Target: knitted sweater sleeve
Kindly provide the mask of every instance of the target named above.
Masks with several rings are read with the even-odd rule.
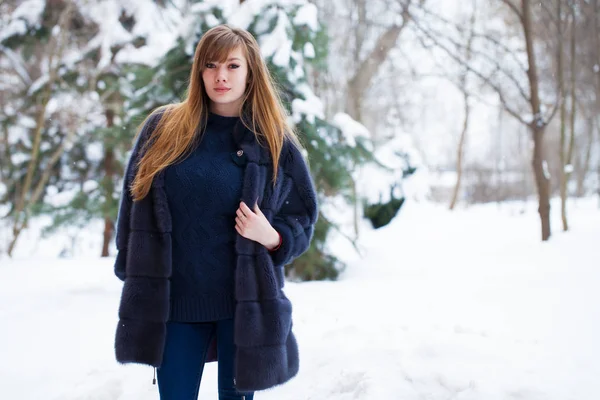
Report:
[[[131,208],[133,201],[130,188],[137,171],[137,163],[140,159],[144,144],[145,144],[155,128],[160,118],[159,114],[153,114],[145,123],[133,146],[124,174],[123,183],[118,214],[116,226],[117,227],[116,236],[116,240],[117,254],[114,266],[114,273],[119,279],[124,280],[126,275],[127,245],[129,237]]]
[[[290,189],[280,209],[273,219],[273,227],[281,236],[281,246],[271,253],[274,266],[280,266],[288,264],[305,252],[309,248],[314,232],[314,226],[318,217],[318,207],[315,186],[307,164],[298,148],[290,143],[282,157],[286,157],[282,165],[285,178],[291,180]]]

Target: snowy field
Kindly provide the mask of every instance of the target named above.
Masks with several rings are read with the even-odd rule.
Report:
[[[541,244],[535,204],[523,204],[479,206],[450,213],[438,205],[408,203],[391,225],[379,230],[364,233],[365,257],[361,260],[340,244],[337,249],[345,254],[350,263],[340,282],[287,283],[286,292],[294,303],[295,331],[300,344],[301,373],[286,385],[255,395],[256,400],[468,400],[520,399],[525,400],[595,400],[600,398],[600,215],[596,199],[572,201],[569,212],[572,231],[566,234],[560,232],[558,204],[554,203],[552,240]],[[158,399],[157,388],[151,384],[153,372],[150,367],[115,364],[113,342],[121,283],[112,274],[112,259],[101,260],[90,256],[73,259],[49,258],[39,251],[28,257],[23,251],[15,260],[0,259],[0,399],[65,400],[125,400]],[[217,399],[215,363],[206,366],[199,399]],[[51,242],[39,248],[52,249]],[[24,240],[22,249],[31,244]]]

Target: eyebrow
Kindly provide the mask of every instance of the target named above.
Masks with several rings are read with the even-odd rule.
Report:
[[[229,59],[224,62],[226,62],[235,61],[233,60],[241,61],[241,59],[236,57],[232,57],[234,58],[229,58]],[[218,62],[216,61],[209,61],[212,62]]]
[[[233,60],[242,61],[242,59],[241,58],[233,57],[225,61],[226,62],[235,61]],[[219,62],[217,61],[207,61],[210,62]]]

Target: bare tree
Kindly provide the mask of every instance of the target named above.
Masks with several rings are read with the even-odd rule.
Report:
[[[547,172],[547,165],[544,144],[545,131],[548,121],[552,118],[544,118],[541,107],[538,73],[538,68],[536,63],[535,46],[532,17],[531,4],[531,0],[521,0],[521,9],[519,10],[513,8],[509,0],[502,0],[505,4],[510,5],[512,10],[516,13],[521,23],[525,39],[528,65],[527,75],[529,82],[530,95],[528,99],[534,116],[532,121],[527,123],[532,134],[534,143],[533,156],[532,162],[538,194],[538,210],[541,221],[542,240],[548,240],[551,234],[550,219],[550,178]]]
[[[594,56],[595,65],[594,63],[595,81],[594,79],[596,97],[595,95],[596,113],[596,127],[598,134],[598,142],[597,140],[599,151],[600,149],[600,122],[597,117],[600,113],[600,96],[598,95],[600,92],[600,19],[600,0],[592,0],[593,9],[592,7],[593,15],[593,42]],[[599,203],[600,207],[600,161],[597,166],[598,176],[598,186],[597,190]]]
[[[463,70],[460,75],[459,88],[463,93],[464,111],[463,124],[457,148],[456,169],[456,182],[453,191],[449,207],[450,211],[454,209],[456,204],[461,185],[462,174],[463,170],[463,155],[467,134],[469,127],[470,113],[471,109],[470,104],[470,94],[467,87],[468,83],[469,69],[462,67]],[[465,62],[470,64],[472,57],[472,49],[475,31],[475,21],[477,9],[476,0],[472,2],[473,11],[471,15],[469,32],[465,52]]]
[[[562,170],[564,175],[561,191],[561,212],[564,232],[568,230],[568,225],[566,209],[567,195],[569,181],[573,170],[572,163],[576,131],[575,123],[577,98],[576,93],[576,62],[577,58],[576,45],[576,25],[575,4],[571,2],[570,6],[571,24],[570,49],[571,53],[570,58],[571,64],[570,68],[571,78],[571,92],[570,97],[571,101],[570,124],[570,136],[568,146],[563,161],[563,166]],[[563,142],[561,139],[561,147],[564,147]]]
[[[528,128],[533,140],[532,164],[538,197],[538,212],[540,216],[542,240],[548,240],[551,234],[550,221],[550,178],[546,159],[545,142],[545,130],[558,108],[555,99],[551,100],[548,112],[542,109],[541,93],[538,66],[536,55],[536,42],[531,4],[531,0],[521,0],[519,6],[508,0],[500,0],[516,20],[524,40],[526,60],[526,65],[522,65],[512,49],[491,35],[477,33],[477,38],[485,43],[483,50],[472,51],[480,63],[468,63],[461,55],[462,44],[432,28],[415,21],[415,25],[424,36],[424,40],[432,42],[442,49],[454,60],[468,69],[472,74],[480,79],[497,94],[501,105],[510,115]],[[520,104],[526,104],[530,110],[529,117],[522,112]],[[507,60],[502,60],[498,54],[489,54],[490,49],[503,53]],[[480,67],[481,61],[490,66],[491,71],[485,72]],[[503,63],[512,59],[513,68],[509,69]],[[528,84],[528,89],[522,86],[523,73]],[[510,90],[506,88],[504,80],[513,86]],[[432,12],[428,11],[429,15],[436,15]]]
[[[392,24],[385,29],[377,38],[374,45],[368,55],[361,59],[357,58],[359,64],[354,73],[348,82],[348,101],[347,108],[348,114],[358,121],[362,121],[362,100],[373,79],[379,71],[382,64],[386,60],[391,49],[395,47],[399,37],[402,32],[407,26],[412,17],[410,9],[413,4],[413,0],[404,0],[399,2],[401,9],[401,13],[402,19],[400,24]],[[356,57],[360,54],[364,40],[366,20],[366,0],[356,0],[359,12],[359,24],[357,30],[359,38],[355,52]],[[419,0],[419,4],[421,7],[426,0]]]
[[[332,43],[329,56],[336,66],[341,62],[353,67],[346,71],[336,68],[331,71],[310,70],[311,83],[319,97],[324,100],[326,111],[329,117],[338,112],[344,112],[363,124],[377,137],[376,129],[368,122],[373,119],[372,110],[365,110],[364,103],[377,78],[388,63],[401,35],[411,23],[413,9],[422,6],[427,0],[389,0],[374,2],[363,0],[348,0],[343,8],[327,0],[317,1],[322,15],[330,27],[329,32]],[[358,239],[361,202],[354,182],[350,182],[351,186],[351,195],[354,199],[354,237]],[[379,13],[375,11],[377,7],[398,13]],[[391,103],[398,99],[390,99]]]
[[[590,116],[590,113],[586,108],[582,109],[580,114],[584,114],[585,120],[585,137],[579,139],[576,143],[577,152],[580,156],[575,159],[576,187],[576,197],[582,197],[586,194],[585,181],[590,171],[592,155],[592,151],[594,143],[594,137],[596,129],[596,119],[593,110]]]
[[[575,14],[573,9],[574,5],[570,5],[571,12],[570,13],[571,34],[570,47],[571,51],[570,58],[570,73],[571,77],[570,86],[570,94],[569,98],[571,104],[570,121],[569,125],[570,129],[570,138],[567,145],[567,91],[565,79],[564,51],[565,29],[565,22],[566,18],[563,12],[563,0],[558,0],[556,3],[556,14],[552,16],[555,23],[557,33],[556,38],[557,66],[556,64],[557,74],[556,75],[560,100],[560,130],[559,153],[560,167],[559,171],[561,207],[561,215],[563,230],[567,232],[568,228],[567,210],[566,206],[568,193],[568,183],[571,173],[571,167],[575,134],[575,62],[576,58],[575,43]]]
[[[358,21],[355,31],[355,39],[354,57],[358,62],[358,66],[348,81],[346,90],[347,98],[346,112],[354,119],[362,122],[364,119],[362,102],[375,76],[379,73],[382,66],[392,50],[396,45],[398,39],[412,18],[411,9],[415,0],[397,0],[401,10],[400,14],[402,18],[400,23],[387,26],[376,38],[375,43],[366,56],[361,58],[369,25],[372,25],[367,19],[367,0],[354,0],[357,9]],[[360,203],[357,197],[356,184],[352,181],[352,189],[355,200],[354,205],[354,234],[357,239],[359,235],[359,209]],[[425,0],[418,0],[418,5],[422,6]]]
[[[553,68],[544,72],[542,79],[555,81],[560,101],[560,116],[557,128],[558,133],[556,143],[549,141],[550,152],[559,155],[553,166],[554,175],[559,178],[556,190],[561,199],[561,212],[563,229],[568,230],[567,205],[571,175],[575,173],[576,183],[576,195],[580,197],[586,194],[590,188],[586,186],[595,159],[593,147],[599,142],[596,137],[598,108],[597,102],[598,84],[598,49],[597,14],[594,10],[594,2],[579,0],[550,0],[539,4],[542,11],[538,23],[543,43],[549,52],[556,52],[556,58],[550,63]]]

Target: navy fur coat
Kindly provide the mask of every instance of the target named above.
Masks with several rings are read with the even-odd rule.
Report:
[[[266,389],[286,382],[298,373],[299,366],[298,347],[292,331],[292,304],[282,291],[284,283],[284,265],[289,263],[308,249],[318,215],[317,200],[314,185],[307,166],[299,150],[286,140],[281,156],[277,182],[274,188],[271,182],[273,168],[269,151],[258,144],[254,133],[238,122],[233,133],[238,149],[232,156],[232,161],[245,165],[242,199],[251,209],[257,201],[260,209],[282,237],[282,246],[271,254],[263,245],[236,234],[235,307],[235,383],[239,391],[254,391]],[[141,363],[157,367],[161,365],[166,333],[166,323],[169,318],[170,277],[172,268],[171,230],[172,226],[164,184],[164,170],[155,176],[149,194],[140,201],[132,201],[129,188],[135,176],[143,145],[155,128],[161,116],[155,113],[148,119],[136,141],[126,170],[117,226],[116,242],[118,251],[114,267],[116,275],[124,282],[119,309],[119,322],[116,330],[115,349],[117,360],[122,363]]]

